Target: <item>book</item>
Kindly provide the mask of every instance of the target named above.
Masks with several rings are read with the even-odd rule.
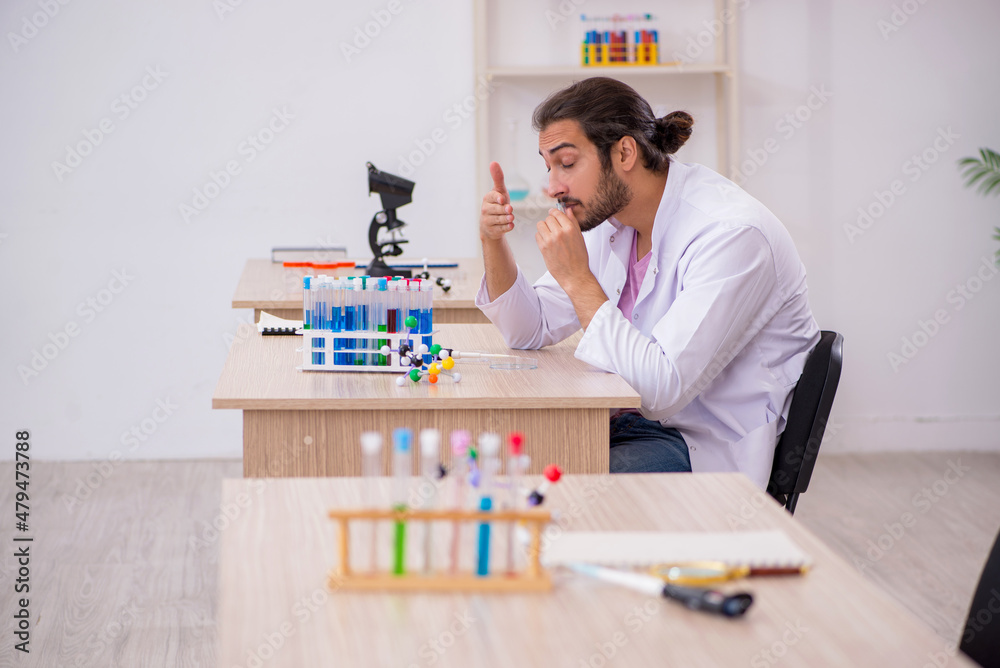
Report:
[[[709,561],[723,563],[731,567],[749,567],[754,570],[808,570],[813,561],[781,530],[728,532],[565,532],[543,550],[542,562],[549,567],[574,562],[583,562],[609,566],[630,568]]]

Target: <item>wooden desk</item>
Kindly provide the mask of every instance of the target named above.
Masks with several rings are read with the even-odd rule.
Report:
[[[258,321],[260,312],[264,310],[278,317],[295,320],[302,320],[302,277],[307,274],[305,269],[284,268],[281,263],[274,263],[267,259],[248,259],[232,299],[232,307],[241,309],[254,308],[254,321]],[[435,320],[441,323],[488,323],[489,321],[475,305],[475,298],[483,272],[483,264],[481,258],[432,260],[432,264],[457,262],[459,266],[454,269],[430,269],[432,277],[444,277],[452,280],[452,288],[446,293],[435,285],[434,298]],[[316,271],[334,276],[360,275],[361,269],[348,270]]]
[[[688,610],[675,603],[566,573],[555,573],[553,592],[524,594],[369,594],[327,590],[325,578],[337,560],[334,523],[326,517],[326,509],[358,504],[371,484],[388,500],[391,480],[368,481],[360,479],[224,480],[222,510],[232,519],[220,535],[219,666],[251,665],[255,655],[269,668],[330,665],[357,666],[640,666],[871,667],[942,665],[975,668],[964,656],[946,656],[946,642],[842,560],[740,474],[647,474],[643,475],[568,476],[550,492],[545,507],[562,511],[561,528],[550,527],[549,540],[557,541],[562,530],[613,530],[720,531],[781,529],[816,562],[807,576],[757,578],[724,585],[723,590],[750,589],[756,601],[744,618],[735,621]]]
[[[581,333],[557,345],[536,351],[509,351],[495,326],[476,324],[444,324],[434,341],[459,350],[512,353],[538,359],[538,369],[514,371],[492,370],[484,361],[464,360],[455,366],[463,374],[459,384],[446,377],[434,386],[426,382],[396,386],[397,373],[329,372],[299,372],[295,367],[301,363],[301,336],[262,336],[245,324],[233,344],[213,398],[213,408],[244,410],[244,474],[249,477],[360,475],[360,433],[372,429],[389,436],[395,427],[436,428],[447,434],[457,428],[471,431],[524,432],[527,444],[533,448],[532,472],[540,473],[546,464],[557,461],[568,473],[606,473],[609,469],[609,417],[611,409],[640,406],[640,397],[619,377],[596,369],[572,357]]]

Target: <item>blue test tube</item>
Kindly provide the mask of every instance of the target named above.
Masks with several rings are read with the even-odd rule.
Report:
[[[343,331],[344,318],[343,317],[343,292],[341,279],[335,279],[331,284],[330,289],[332,296],[331,325],[331,332],[339,333]],[[344,355],[341,351],[344,346],[344,339],[340,337],[334,337],[334,363],[340,365],[344,363]]]
[[[348,289],[346,292],[347,300],[345,307],[346,318],[345,327],[345,331],[354,332],[360,330],[360,305],[362,293],[361,288],[361,279],[357,277],[350,279]],[[358,365],[360,358],[360,353],[354,352],[348,354],[348,364],[353,365]],[[358,339],[350,338],[347,343],[349,349],[354,350],[358,350]]]
[[[424,280],[421,284],[420,294],[421,298],[419,327],[422,336],[421,341],[427,346],[429,350],[433,342],[433,307],[432,309],[434,285],[430,280]],[[433,356],[429,353],[424,355],[424,362],[428,364],[433,361]]]
[[[303,276],[303,329],[311,329],[312,292],[311,291],[311,276]]]
[[[408,303],[407,316],[414,318],[416,325],[410,331],[411,335],[418,334],[420,330],[420,279],[410,279],[408,282]],[[408,343],[412,349],[418,339],[408,337]]]
[[[480,435],[479,470],[480,511],[487,512],[492,510],[493,481],[498,468],[500,447],[500,437],[497,433],[486,432]],[[489,576],[490,539],[490,525],[487,521],[479,524],[478,538],[477,571],[477,576]]]
[[[375,308],[376,328],[379,333],[388,333],[387,319],[388,303],[387,281],[384,277],[377,280],[376,304]],[[389,358],[381,353],[378,356],[378,364],[386,367],[389,363]],[[377,342],[377,348],[380,349],[388,344],[388,339],[379,338]]]

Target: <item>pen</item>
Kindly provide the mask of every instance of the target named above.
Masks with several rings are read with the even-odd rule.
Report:
[[[576,572],[600,580],[617,584],[652,595],[658,595],[678,601],[691,609],[717,614],[730,618],[741,617],[753,603],[752,594],[743,592],[729,595],[713,590],[666,584],[660,579],[652,576],[617,570],[580,562],[571,562],[566,566]]]

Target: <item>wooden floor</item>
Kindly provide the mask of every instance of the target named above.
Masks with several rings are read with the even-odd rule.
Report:
[[[227,522],[219,507],[221,479],[241,476],[241,461],[120,463],[32,463],[30,486],[31,588],[31,655],[15,653],[11,613],[15,608],[13,585],[18,566],[13,556],[14,464],[0,462],[0,508],[3,512],[0,558],[0,666],[113,666],[142,667],[215,666],[218,547],[218,528]],[[964,453],[821,456],[810,491],[802,497],[795,517],[939,634],[943,646],[957,643],[981,568],[1000,524],[1000,454]]]

